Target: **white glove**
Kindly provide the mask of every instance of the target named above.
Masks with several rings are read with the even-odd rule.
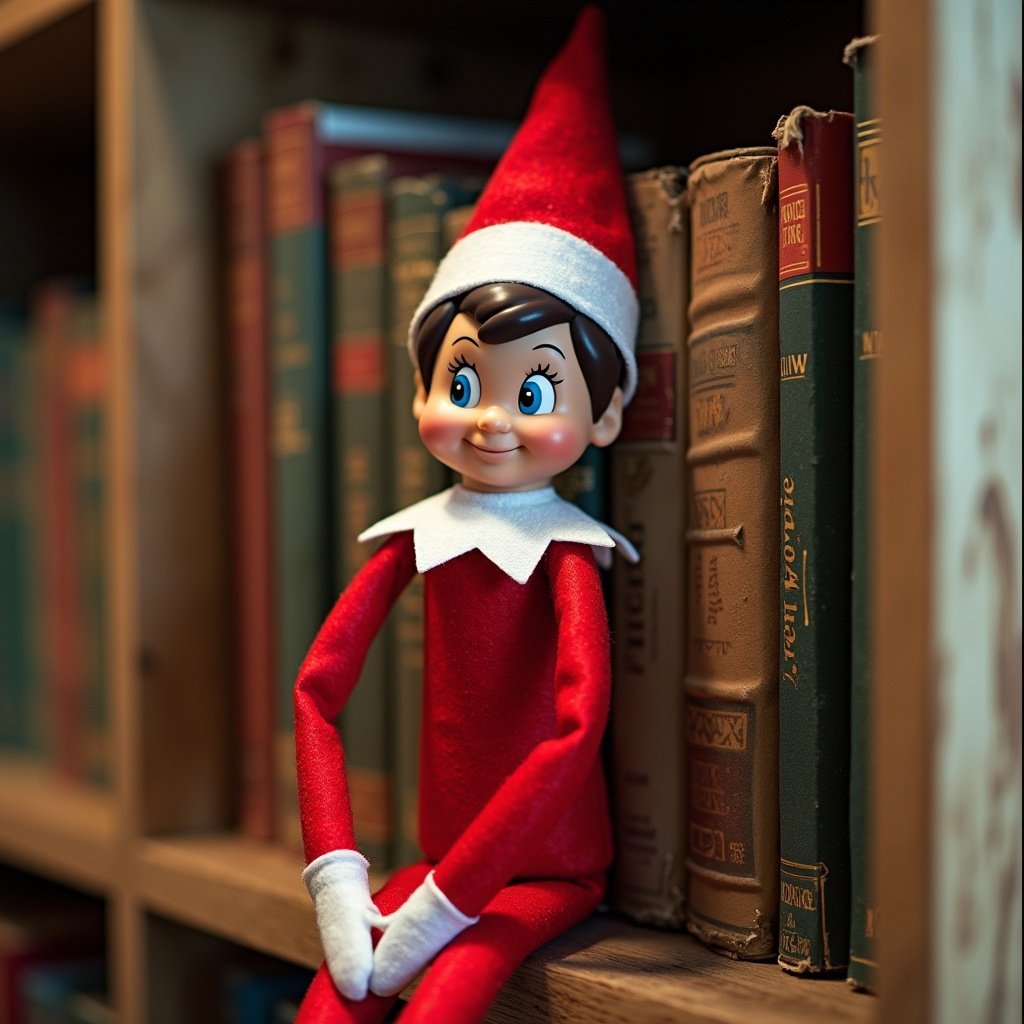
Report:
[[[388,996],[400,993],[448,943],[479,918],[466,916],[453,905],[435,883],[434,873],[430,872],[422,883],[399,909],[383,918],[384,933],[374,953],[370,989],[375,995]]]
[[[371,927],[381,927],[383,918],[371,899],[368,874],[369,863],[355,850],[333,850],[315,859],[304,869],[302,878],[314,902],[317,922],[328,970],[337,989],[347,998],[357,1001],[365,998],[373,964]]]

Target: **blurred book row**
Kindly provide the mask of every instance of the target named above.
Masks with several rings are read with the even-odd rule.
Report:
[[[108,963],[108,940],[103,902],[7,868],[0,868],[0,1020],[5,1024],[117,1024],[122,1018],[114,1007]],[[175,1004],[194,1008],[188,1019],[209,1021],[213,1024],[292,1024],[300,1001],[313,976],[311,971],[222,943],[215,952],[185,967],[174,966],[176,982],[184,991],[175,994]]]
[[[0,657],[0,746],[44,757],[66,776],[104,783],[109,774],[105,653],[106,579],[106,417],[107,365],[95,292],[87,281],[62,277],[41,283],[26,301],[5,300],[0,305]]]

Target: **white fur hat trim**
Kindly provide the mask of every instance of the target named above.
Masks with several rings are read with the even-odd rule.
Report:
[[[413,339],[421,321],[436,304],[484,284],[499,282],[521,283],[540,288],[558,297],[602,327],[620,351],[625,365],[623,399],[628,404],[636,390],[637,372],[634,352],[640,307],[633,286],[618,265],[586,241],[562,229],[541,222],[515,221],[482,227],[458,239],[441,263],[410,324],[409,354],[416,363]]]

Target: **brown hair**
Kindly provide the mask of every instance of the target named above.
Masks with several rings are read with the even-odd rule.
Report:
[[[487,344],[500,344],[515,340],[555,324],[565,323],[569,325],[574,350],[590,394],[593,420],[595,424],[607,408],[616,387],[620,385],[624,371],[622,356],[606,332],[592,320],[549,293],[529,285],[510,283],[494,283],[483,285],[444,301],[433,308],[422,321],[414,339],[419,369],[425,390],[429,391],[437,355],[446,333],[459,312],[465,312],[478,323],[478,339]]]

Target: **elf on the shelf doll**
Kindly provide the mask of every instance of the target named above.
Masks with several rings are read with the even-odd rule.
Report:
[[[601,896],[613,848],[599,750],[610,699],[609,636],[597,560],[617,545],[636,558],[627,541],[556,496],[550,480],[577,460],[589,444],[608,446],[619,433],[623,406],[636,388],[634,341],[638,315],[633,246],[605,83],[603,16],[588,7],[538,85],[528,114],[491,179],[470,222],[440,267],[410,327],[410,350],[418,377],[414,411],[426,449],[461,476],[461,484],[373,525],[360,539],[386,538],[340,597],[301,667],[294,693],[298,783],[307,867],[303,876],[314,902],[326,959],[303,1002],[299,1022],[380,1021],[402,988],[429,967],[401,1019],[455,1024],[480,1020],[506,979],[528,953],[593,912]],[[424,573],[425,637],[419,824],[424,861],[398,870],[373,898],[353,829],[342,744],[333,723],[358,679],[364,656],[398,595],[417,571]]]

